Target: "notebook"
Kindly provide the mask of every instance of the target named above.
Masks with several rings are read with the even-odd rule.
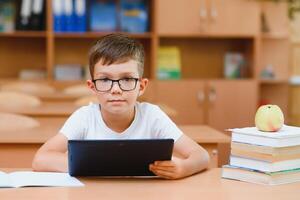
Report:
[[[149,169],[149,165],[155,161],[171,160],[174,141],[173,139],[144,139],[140,140],[68,140],[68,156],[69,174],[72,176],[155,176]]]

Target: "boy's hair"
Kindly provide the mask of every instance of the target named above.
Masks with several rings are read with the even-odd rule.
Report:
[[[101,61],[103,65],[107,65],[126,62],[131,59],[137,61],[138,65],[138,72],[140,77],[144,76],[143,75],[144,67],[144,49],[142,44],[136,40],[129,37],[123,34],[110,34],[103,37],[94,44],[91,48],[89,54],[89,67],[91,78],[93,79],[94,72],[94,68],[97,62]]]

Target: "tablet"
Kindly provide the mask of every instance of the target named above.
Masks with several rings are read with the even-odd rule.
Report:
[[[139,140],[68,140],[68,160],[69,174],[72,176],[155,176],[149,169],[149,165],[155,161],[171,160],[174,142],[174,139],[143,139]]]

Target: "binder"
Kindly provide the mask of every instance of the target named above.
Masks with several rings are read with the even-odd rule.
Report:
[[[148,6],[146,1],[144,0],[121,0],[121,8],[120,19],[121,31],[128,32],[146,32],[148,29]]]
[[[53,16],[53,26],[54,32],[60,32],[64,31],[65,23],[63,11],[64,5],[64,0],[52,0]]]
[[[33,0],[32,10],[30,20],[30,24],[31,30],[44,30],[45,28],[45,1],[43,0]]]
[[[86,0],[74,0],[74,5],[75,27],[75,31],[78,32],[86,32],[86,19],[87,21],[86,14]]]
[[[22,0],[20,3],[18,11],[18,15],[16,25],[16,30],[30,30],[30,25],[31,9],[33,1],[31,0]]]
[[[75,15],[74,9],[74,5],[72,0],[63,0],[65,1],[64,3],[64,7],[65,23],[65,31],[67,32],[71,32],[75,31],[75,18],[74,13]]]
[[[103,31],[107,32],[112,31],[116,31],[117,29],[117,15],[116,2],[111,0],[101,1],[96,0],[92,0],[89,7],[90,30],[93,31]]]

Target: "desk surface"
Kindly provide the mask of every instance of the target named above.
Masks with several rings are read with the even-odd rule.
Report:
[[[53,118],[51,117],[45,118],[37,118],[41,126],[35,128],[23,130],[22,131],[2,132],[0,130],[0,143],[43,143],[56,134],[57,134],[59,130],[65,122],[66,118]],[[186,135],[190,137],[198,143],[230,143],[230,137],[210,127],[203,125],[183,125],[179,127]]]
[[[186,199],[191,200],[195,199],[224,200],[272,200],[281,200],[285,199],[292,200],[299,200],[300,192],[300,183],[296,183],[277,186],[266,186],[230,180],[225,179],[221,179],[221,169],[215,168],[181,180],[146,179],[116,179],[94,178],[79,178],[86,186],[77,188],[57,187],[33,187],[14,189],[4,188],[0,189],[0,195],[1,199],[41,199],[45,200],[52,199],[69,199],[73,200],[80,199],[109,199],[124,200],[128,199],[132,200],[137,199],[150,200],[154,199],[169,200],[181,200]],[[17,171],[17,169],[4,169],[2,171]]]

